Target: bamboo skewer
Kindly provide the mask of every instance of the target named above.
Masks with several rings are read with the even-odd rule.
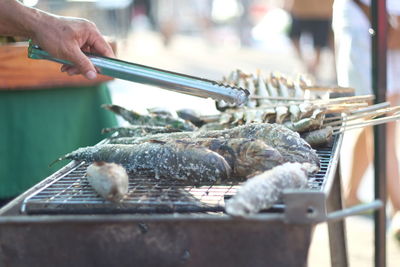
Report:
[[[400,114],[396,114],[396,115],[389,116],[377,119],[374,119],[361,122],[347,125],[343,126],[339,126],[333,127],[334,133],[333,132],[334,135],[339,134],[345,131],[351,130],[368,126],[379,125],[379,124],[391,122],[396,120],[400,119]]]
[[[355,89],[350,87],[324,87],[320,86],[316,85],[318,86],[307,86],[301,89],[304,89],[302,90],[320,91],[324,91],[340,93],[351,93],[355,92]]]
[[[352,111],[352,114],[356,114],[364,112],[366,112],[382,108],[390,107],[390,103],[388,102],[383,102],[381,103],[369,106],[363,109],[357,110]]]
[[[351,104],[347,104],[331,105],[323,106],[321,107],[326,108],[326,112],[324,113],[340,113],[348,111],[351,109],[355,109],[365,107],[369,105],[366,103],[353,103]]]
[[[318,109],[322,109],[327,113],[335,113],[348,111],[350,109],[355,109],[365,107],[369,104],[365,103],[351,103],[349,104],[336,104],[328,105],[312,105],[314,110]],[[252,110],[256,111],[259,110],[265,110],[278,107],[288,107],[293,104],[275,104],[277,105],[259,106],[260,107],[245,108],[229,110],[224,111],[230,113],[242,112]],[[207,116],[201,117],[206,119],[210,117],[214,118],[220,115],[209,115]]]
[[[390,103],[388,102],[385,102],[381,103],[373,105],[355,110],[350,111],[346,114],[349,114],[348,117],[356,116],[357,114],[361,114],[369,112],[373,112],[373,111],[385,108],[390,107]],[[325,119],[326,122],[334,120],[341,119],[342,117],[342,115],[336,115],[338,116],[334,116],[326,118]]]
[[[325,114],[333,113],[337,113],[348,112],[355,109],[362,108],[368,105],[367,103],[351,103],[347,104],[339,104],[317,105],[313,105],[313,110],[322,109]],[[273,109],[280,106],[284,106],[288,107],[291,105],[278,104],[271,106],[263,106],[251,108],[240,109],[228,110],[224,112],[230,113],[243,112],[251,110],[257,111],[258,110],[262,110]],[[219,119],[221,115],[219,114],[215,114],[217,115],[209,115],[201,116],[200,119],[207,123],[213,122],[217,122]]]
[[[273,100],[290,101],[297,101],[302,102],[307,101],[311,101],[312,99],[301,98],[289,97],[282,97],[278,96],[274,97],[270,96],[258,96],[254,95],[256,96],[250,96],[249,99],[253,100],[266,99]]]
[[[323,100],[315,100],[315,102],[328,103],[330,104],[335,103],[347,103],[362,102],[371,101],[375,99],[375,96],[373,95],[363,95],[359,96],[354,96],[346,97],[334,98]]]
[[[391,107],[374,111],[363,113],[351,116],[346,117],[340,120],[328,122],[326,124],[324,120],[324,122],[323,126],[332,126],[341,124],[341,123],[368,117],[370,118],[374,118],[391,112],[400,111],[400,106],[394,106],[396,107]]]
[[[251,96],[248,98],[253,99],[266,99],[274,100],[295,101],[306,101],[315,104],[330,103],[328,104],[338,103],[342,103],[347,102],[345,103],[362,102],[371,101],[375,99],[375,95],[364,95],[360,96],[356,96],[344,97],[328,99],[310,99],[304,98],[286,97],[276,96],[278,97],[266,96]],[[280,104],[278,103],[273,103],[276,104]]]

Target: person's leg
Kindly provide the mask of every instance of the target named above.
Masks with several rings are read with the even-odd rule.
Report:
[[[310,74],[311,74],[315,77],[317,74],[319,68],[321,57],[321,52],[323,48],[328,48],[328,43],[329,37],[331,30],[331,19],[316,19],[308,21],[308,29],[312,35],[314,48],[314,56],[312,61],[308,64],[307,68]]]
[[[176,17],[175,13],[177,12],[175,8],[177,5],[176,0],[159,0],[155,2],[156,6],[155,6],[158,24],[159,30],[164,46],[168,47],[177,29],[177,24]]]
[[[387,174],[386,172],[387,178],[388,196],[392,204],[394,212],[400,211],[400,180],[399,169],[398,164],[399,164],[397,155],[396,150],[397,146],[396,133],[396,122],[392,122],[387,124]],[[400,94],[395,94],[397,95],[392,95],[387,98],[390,103],[393,106],[399,103],[400,98]]]
[[[291,28],[289,34],[289,36],[295,50],[295,52],[302,64],[304,64],[304,60],[301,49],[300,42],[300,36],[301,38],[303,24],[301,20],[296,18],[297,17],[292,16],[292,21]]]
[[[307,66],[307,69],[309,73],[315,77],[316,77],[320,63],[321,53],[322,48],[320,47],[315,47],[314,50],[314,57]]]
[[[393,237],[397,239],[400,243],[400,180],[399,169],[398,165],[399,163],[396,151],[397,150],[396,129],[396,122],[392,122],[387,124],[387,174],[387,187],[388,197],[391,202],[393,209],[393,217],[391,221],[390,231],[391,231]],[[393,105],[399,104],[400,99],[400,94],[392,94],[386,99]]]
[[[370,127],[363,129],[358,137],[353,151],[353,162],[352,166],[350,179],[345,197],[346,206],[352,206],[358,204],[360,201],[358,197],[358,192],[359,186],[364,175],[366,170],[370,164],[372,160],[372,129]]]

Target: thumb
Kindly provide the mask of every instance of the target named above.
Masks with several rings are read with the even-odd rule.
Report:
[[[88,79],[92,80],[96,78],[97,74],[96,70],[94,66],[87,56],[79,49],[81,48],[74,49],[74,53],[70,56],[70,60],[79,71],[82,75],[83,75]]]

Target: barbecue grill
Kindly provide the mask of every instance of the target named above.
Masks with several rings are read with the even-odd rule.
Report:
[[[63,266],[161,266],[266,266],[305,266],[313,228],[319,222],[329,221],[332,263],[339,264],[346,262],[347,258],[343,221],[333,222],[353,213],[341,209],[340,178],[337,171],[342,135],[338,135],[329,146],[317,150],[321,163],[321,170],[314,176],[309,178],[308,188],[303,190],[285,190],[282,202],[259,214],[244,219],[232,217],[223,213],[225,200],[233,195],[240,184],[211,185],[207,184],[194,186],[179,182],[159,180],[149,177],[131,177],[128,196],[118,205],[102,200],[88,185],[85,175],[87,163],[73,161],[23,194],[0,210],[0,262],[8,266]]]
[[[220,185],[205,184],[194,186],[181,181],[158,179],[151,177],[138,177],[131,174],[129,178],[129,192],[122,202],[118,204],[106,201],[95,193],[85,177],[86,170],[88,163],[75,161],[64,168],[62,175],[28,197],[22,202],[21,212],[28,214],[95,214],[134,213],[203,212],[224,212],[224,200],[235,194],[240,184],[235,183]],[[308,188],[312,191],[323,191],[327,181],[326,175],[333,159],[332,154],[333,147],[338,145],[336,140],[331,146],[319,150],[317,154],[319,155],[321,167],[319,172],[315,176],[309,177]],[[282,203],[274,206],[272,210],[282,211],[284,206]]]

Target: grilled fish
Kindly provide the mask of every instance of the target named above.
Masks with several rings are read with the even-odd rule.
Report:
[[[123,165],[128,172],[132,172],[137,175],[155,175],[156,178],[169,178],[197,183],[206,182],[217,182],[227,179],[231,174],[231,168],[224,158],[217,153],[205,148],[193,144],[174,141],[165,142],[159,141],[151,141],[140,144],[130,145],[106,144],[80,148],[70,153],[59,159],[83,160],[88,162],[97,161],[113,162]]]
[[[234,138],[230,139],[216,138],[199,138],[193,140],[189,139],[183,140],[179,140],[179,142],[193,143],[200,146],[205,147],[223,156],[230,166],[232,170],[232,177],[239,178],[245,178],[257,172],[264,171],[272,168],[283,163],[283,157],[277,150],[267,145],[260,140],[253,140],[245,138]]]
[[[191,123],[178,118],[173,118],[169,116],[161,115],[142,115],[136,112],[129,110],[117,105],[110,105],[104,104],[102,107],[113,112],[122,117],[131,124],[136,125],[160,126],[167,126],[178,129],[186,131],[192,131],[198,128]]]
[[[87,174],[86,176],[89,183],[98,194],[109,201],[116,202],[120,201],[128,192],[128,176],[124,168],[120,165],[114,163],[98,162],[93,162],[87,169]]]
[[[182,130],[173,128],[166,126],[167,127],[157,126],[135,125],[130,125],[132,126],[118,127],[110,128],[106,128],[102,130],[102,133],[113,133],[117,132],[118,133],[118,137],[139,137],[151,134],[164,133],[178,132],[182,132]]]
[[[309,132],[303,133],[301,136],[310,146],[314,148],[319,147],[325,145],[329,143],[333,140],[333,129],[331,126],[327,126],[327,127]]]
[[[154,135],[138,138],[116,138],[110,141],[111,143],[136,144],[148,141],[153,139],[164,141],[181,139],[186,138],[218,138],[222,137],[227,139],[232,138],[238,138],[259,139],[269,146],[275,148],[283,157],[285,162],[298,162],[303,163],[307,162],[319,166],[319,160],[317,155],[310,145],[301,138],[299,134],[290,130],[282,125],[276,124],[260,123],[262,124],[249,124],[228,129],[203,132],[198,131],[192,132],[186,132]]]
[[[307,163],[303,164],[297,163],[286,163],[262,173],[247,180],[238,190],[236,194],[226,202],[225,209],[227,213],[236,216],[243,216],[255,214],[264,209],[270,208],[276,202],[281,199],[283,190],[285,189],[304,188],[307,186],[308,174],[314,172],[318,169],[317,167]]]

